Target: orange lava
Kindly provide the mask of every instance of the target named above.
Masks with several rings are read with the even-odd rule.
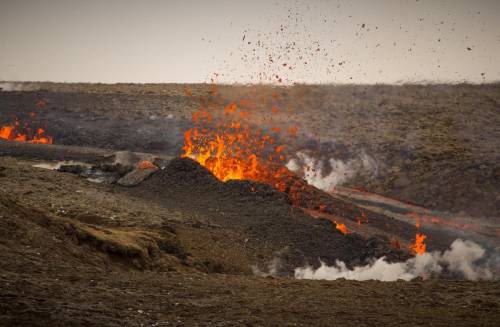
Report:
[[[425,234],[416,232],[415,240],[414,244],[410,245],[409,248],[414,254],[421,255],[426,252],[426,246],[424,242],[424,241],[427,237]],[[417,232],[421,225],[421,223],[420,216],[416,215],[412,215],[415,219],[415,226],[417,230]]]
[[[421,255],[425,253],[426,251],[426,246],[424,242],[425,238],[426,240],[426,235],[425,235],[421,233],[417,233],[415,239],[415,243],[409,247],[415,254]]]
[[[347,228],[345,224],[334,222],[336,225],[337,230],[339,230],[342,234],[346,235],[351,232],[347,229]]]
[[[52,136],[47,135],[43,128],[38,128],[34,129],[30,128],[28,123],[21,124],[19,120],[15,119],[15,123],[6,125],[0,127],[0,138],[6,140],[12,141],[33,143],[40,144],[52,144],[53,140]]]
[[[277,137],[282,129],[276,127],[268,128],[257,128],[248,122],[254,104],[251,100],[243,99],[238,102],[232,102],[225,104],[215,101],[203,99],[199,110],[192,115],[192,120],[195,126],[184,133],[183,157],[188,157],[195,160],[210,171],[221,181],[236,180],[250,180],[268,184],[282,191],[289,187],[289,182],[293,175],[283,164],[286,159],[286,146],[277,142]],[[271,107],[270,112],[276,112],[276,107]],[[213,94],[217,94],[215,87]]]
[[[137,166],[138,169],[153,169],[157,168],[154,164],[147,160],[143,160],[139,162]]]
[[[40,127],[35,120],[37,115],[37,112],[28,112],[29,119],[23,122],[16,117],[13,118],[14,122],[0,127],[0,139],[11,141],[32,143],[41,144],[53,144],[53,136],[47,135],[45,129]],[[35,103],[37,110],[41,110],[47,107],[47,100],[40,99]]]

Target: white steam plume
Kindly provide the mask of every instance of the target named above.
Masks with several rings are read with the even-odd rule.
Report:
[[[23,91],[24,89],[23,84],[19,83],[5,82],[0,82],[0,90],[5,91]]]
[[[378,168],[373,158],[369,157],[366,153],[362,152],[359,158],[343,161],[339,159],[330,158],[326,161],[323,159],[318,159],[302,151],[296,152],[296,158],[290,160],[287,164],[287,168],[296,173],[302,174],[304,178],[309,184],[326,191],[330,191],[334,187],[344,183],[361,171],[367,172],[376,176]],[[330,169],[325,168],[328,164]],[[328,169],[330,173],[325,173]]]
[[[260,269],[256,266],[251,266],[253,274],[257,276],[263,277],[274,276],[278,276],[279,271],[282,266],[282,264],[281,260],[277,257],[276,257],[269,263],[267,268],[268,272],[265,272]]]
[[[394,281],[400,279],[408,281],[418,277],[427,278],[433,276],[437,276],[445,270],[451,273],[459,274],[464,278],[468,280],[485,280],[494,279],[495,277],[492,271],[486,267],[478,265],[476,262],[484,257],[485,251],[481,246],[471,241],[457,239],[451,244],[451,248],[443,253],[438,252],[426,253],[413,257],[405,262],[393,263],[386,262],[384,257],[378,259],[368,265],[355,267],[351,270],[347,268],[344,262],[338,261],[332,266],[327,266],[323,262],[317,270],[310,267],[295,268],[295,278],[300,279],[318,279],[333,280],[341,278],[360,281],[367,280]]]

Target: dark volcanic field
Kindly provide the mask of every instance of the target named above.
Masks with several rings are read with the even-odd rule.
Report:
[[[338,258],[352,266],[385,254],[393,262],[407,259],[408,251],[391,248],[384,236],[365,237],[355,233],[343,236],[327,219],[314,219],[302,209],[291,205],[287,195],[264,185],[246,181],[221,182],[190,159],[174,159],[138,186],[129,188],[114,184],[96,184],[74,174],[32,167],[46,160],[78,160],[96,164],[108,161],[117,149],[178,156],[184,130],[191,125],[189,116],[198,107],[197,96],[207,97],[208,85],[188,85],[194,97],[184,95],[184,85],[118,85],[26,84],[32,91],[0,93],[0,126],[11,121],[13,114],[24,120],[33,110],[60,147],[0,142],[0,325],[13,326],[313,326],[433,325],[438,326],[496,326],[500,318],[500,289],[498,281],[421,280],[392,282],[316,281],[291,279],[294,267],[310,264],[317,267],[320,259],[331,265]],[[500,85],[452,86],[299,86],[278,90],[282,108],[292,103],[295,110],[274,115],[271,122],[260,121],[267,115],[255,115],[254,124],[271,123],[276,126],[299,125],[300,138],[287,154],[306,149],[321,156],[347,161],[363,151],[378,163],[377,175],[361,173],[349,178],[344,186],[355,186],[431,207],[486,218],[494,224],[499,216],[500,172],[498,148]],[[416,232],[410,224],[367,210],[371,228],[408,239]],[[322,198],[344,222],[354,222],[358,206],[311,188],[312,196]],[[270,93],[270,88],[220,87],[220,96],[231,100]],[[431,249],[445,249],[453,238],[439,231],[425,229]],[[277,277],[255,277],[254,267],[267,274],[269,264],[278,258]],[[45,108],[36,108],[39,100],[47,102]],[[256,112],[266,113],[269,108],[255,107]]]
[[[219,86],[220,97],[227,100],[270,98],[273,90],[280,94],[270,102],[256,107],[255,123],[282,127],[297,126],[301,141],[288,149],[290,155],[297,151],[306,149],[321,153],[320,157],[340,159],[346,161],[364,152],[376,162],[376,173],[360,173],[344,182],[345,186],[360,187],[374,193],[383,194],[430,208],[481,217],[500,217],[500,155],[498,149],[500,134],[500,84],[487,85],[323,86],[296,86],[289,88]],[[0,93],[0,124],[11,121],[13,115],[26,118],[29,112],[36,111],[36,102],[43,98],[48,104],[45,109],[37,111],[39,119],[46,124],[48,132],[54,135],[57,144],[77,145],[111,149],[161,153],[174,155],[179,153],[184,132],[191,123],[191,114],[199,108],[199,97],[207,98],[210,85],[135,85],[131,84],[101,85],[41,83],[24,85],[26,89],[38,89],[38,91]],[[282,109],[278,114],[269,115],[272,104]],[[186,87],[194,94],[191,98],[183,93]]]

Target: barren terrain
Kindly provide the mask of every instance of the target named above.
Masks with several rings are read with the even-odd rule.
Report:
[[[389,282],[293,280],[293,268],[308,264],[318,268],[320,260],[332,265],[338,258],[353,267],[384,255],[391,261],[402,261],[412,256],[407,246],[416,233],[412,222],[397,218],[401,208],[350,194],[354,187],[409,202],[458,217],[481,220],[481,226],[491,226],[474,234],[498,251],[498,220],[500,209],[500,159],[498,154],[500,95],[500,85],[412,86],[299,86],[277,89],[280,108],[293,104],[290,111],[283,110],[271,118],[274,126],[299,126],[299,140],[289,146],[287,156],[306,149],[323,157],[347,161],[365,152],[376,163],[377,172],[363,172],[349,177],[335,194],[308,187],[308,194],[326,206],[326,211],[304,203],[292,204],[288,194],[251,181],[220,181],[193,160],[178,158],[184,130],[191,126],[191,114],[198,108],[197,96],[206,96],[210,85],[119,85],[27,84],[26,91],[0,92],[0,126],[11,121],[13,115],[27,119],[34,110],[56,145],[32,144],[0,140],[0,325],[171,326],[302,326],[321,325],[370,326],[375,325],[496,326],[500,318],[500,286],[498,281],[466,281],[453,278]],[[39,165],[69,159],[105,168],[118,150],[152,153],[160,169],[136,187],[93,182],[72,171],[62,172],[43,168]],[[445,250],[459,233],[423,226],[430,250]],[[225,99],[250,98],[273,90],[225,86],[218,89]],[[331,219],[345,223],[353,232],[344,236]],[[361,207],[371,223],[359,225],[355,222]],[[280,260],[276,272],[267,277],[272,260]],[[392,236],[400,238],[401,249],[389,245]],[[256,115],[254,124],[261,124],[266,115]],[[266,107],[256,107],[254,111],[265,113]],[[41,108],[35,104],[40,100],[47,104]],[[186,87],[194,96],[186,96]]]
[[[279,94],[274,104],[282,110],[271,117],[275,126],[297,126],[302,142],[291,149],[291,153],[305,149],[320,150],[323,157],[348,160],[363,151],[376,162],[376,174],[359,174],[345,181],[344,185],[357,187],[432,208],[479,217],[500,217],[500,174],[498,146],[500,119],[500,84],[482,85],[411,85],[395,86],[385,85],[363,86],[295,86],[287,88],[220,86],[219,91],[223,99],[255,99],[269,95],[275,91]],[[210,85],[152,84],[124,84],[108,85],[29,83],[23,86],[30,92],[0,92],[1,124],[12,120],[12,115],[25,117],[36,108],[35,103],[41,99],[47,100],[47,107],[38,113],[38,118],[46,123],[57,144],[78,145],[121,150],[178,154],[183,143],[183,133],[191,123],[191,114],[199,108],[198,97],[206,97],[210,90]],[[264,113],[255,123],[269,122],[270,105],[255,106],[254,111]],[[193,96],[184,94],[187,88]]]

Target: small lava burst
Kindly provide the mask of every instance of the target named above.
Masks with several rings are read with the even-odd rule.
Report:
[[[137,168],[140,169],[153,169],[157,168],[153,163],[147,160],[142,160],[137,164]]]
[[[22,121],[16,117],[13,118],[14,122],[1,126],[0,127],[0,139],[11,141],[32,143],[41,144],[53,144],[53,137],[47,134],[45,129],[39,126],[39,121],[37,124],[36,119],[37,114],[34,112],[28,113],[29,119],[25,121]],[[44,108],[48,105],[46,100],[38,100],[35,105],[39,110]]]
[[[39,127],[35,129],[31,128],[28,123],[21,124],[21,122],[16,118],[14,123],[5,125],[0,128],[0,138],[6,140],[20,142],[24,142],[40,144],[52,144],[53,140],[52,136],[47,135],[44,129]]]
[[[426,245],[424,241],[427,237],[425,234],[417,232],[415,238],[415,242],[409,246],[409,248],[413,253],[417,255],[421,255],[425,253],[426,251]],[[421,225],[421,221],[420,216],[416,215],[412,215],[415,219],[415,226],[417,230],[418,231]]]
[[[415,238],[415,242],[414,244],[410,246],[410,248],[415,254],[420,255],[424,254],[426,251],[426,245],[424,242],[425,238],[426,240],[426,235],[425,235],[421,233],[417,233]]]
[[[335,221],[336,226],[337,230],[339,230],[342,234],[346,235],[350,232],[347,228],[345,224],[339,223]]]
[[[203,102],[201,108],[193,114],[192,119],[195,126],[184,133],[183,157],[189,157],[195,160],[210,171],[221,181],[246,179],[270,185],[282,191],[290,187],[293,174],[282,164],[286,160],[285,145],[278,142],[279,136],[282,130],[278,127],[266,128],[256,128],[246,120],[251,115],[250,111],[254,101],[245,100],[224,105],[209,98]],[[269,111],[274,112],[277,110],[273,106]]]

